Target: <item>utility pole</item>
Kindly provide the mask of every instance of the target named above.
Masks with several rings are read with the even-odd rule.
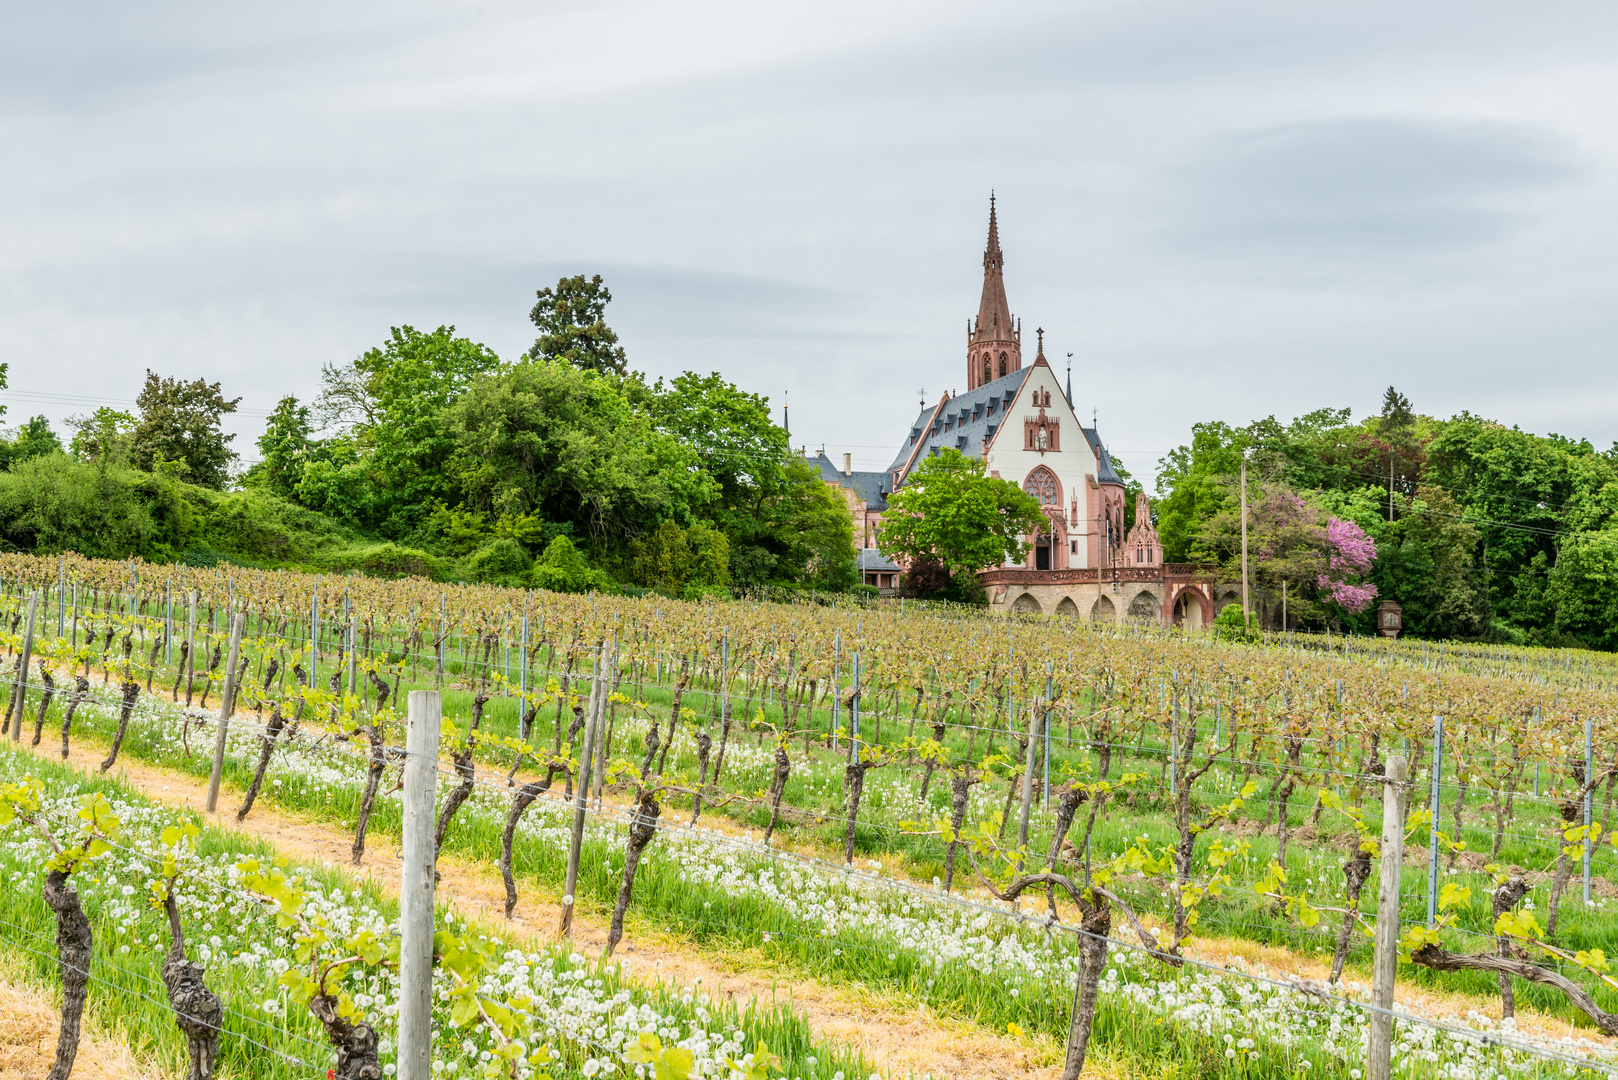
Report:
[[[431,988],[434,924],[434,907],[436,771],[442,704],[437,691],[411,691],[408,698],[406,752],[403,780],[403,860],[400,891],[401,931],[398,1067],[398,1080],[431,1080]]]
[[[1242,597],[1244,624],[1250,621],[1251,613],[1249,590],[1248,551],[1247,475],[1247,462],[1249,450],[1244,449],[1242,455],[1240,489],[1241,511],[1241,529]]]

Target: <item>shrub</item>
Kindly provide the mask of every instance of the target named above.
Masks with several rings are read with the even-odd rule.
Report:
[[[347,548],[327,561],[331,568],[341,570],[355,570],[382,577],[425,577],[439,579],[444,576],[442,564],[437,558],[422,550],[391,543],[379,543]]]
[[[72,550],[89,557],[118,558],[147,553],[159,540],[159,526],[146,502],[138,496],[138,483],[145,478],[124,466],[85,464],[58,452],[13,463],[12,470],[0,474],[0,535],[11,549],[43,554]]]
[[[1222,640],[1243,641],[1253,641],[1258,639],[1259,633],[1251,617],[1245,618],[1240,604],[1232,603],[1227,605],[1219,613],[1214,622],[1218,635]]]
[[[547,547],[544,553],[528,575],[528,581],[534,587],[556,592],[568,592],[575,593],[591,591],[618,593],[618,586],[609,575],[588,565],[583,556],[567,536],[557,536]]]
[[[501,538],[486,543],[466,559],[465,564],[468,572],[480,580],[500,584],[519,584],[531,567],[531,561],[522,546],[511,538]]]
[[[680,591],[689,584],[701,586],[727,586],[730,582],[730,551],[728,538],[718,530],[699,522],[685,529],[673,521],[664,521],[654,530],[630,543],[629,575],[639,585]]]

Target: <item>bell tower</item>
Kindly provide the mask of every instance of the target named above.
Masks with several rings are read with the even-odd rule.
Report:
[[[984,281],[978,316],[969,326],[967,339],[968,351],[967,389],[971,390],[1021,369],[1020,329],[1010,314],[1003,277],[1003,254],[999,245],[995,201],[991,193],[991,208],[986,249],[983,257]]]

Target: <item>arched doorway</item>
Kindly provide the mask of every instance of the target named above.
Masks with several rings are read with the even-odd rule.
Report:
[[[1078,618],[1078,609],[1073,600],[1069,597],[1063,597],[1054,610],[1056,615]]]
[[[1097,599],[1092,607],[1090,615],[1092,621],[1103,622],[1115,622],[1117,618],[1116,608],[1110,597],[1103,595]]]
[[[1025,592],[1017,598],[1012,607],[1012,612],[1018,614],[1038,614],[1042,612],[1041,604],[1029,593]]]
[[[1174,624],[1190,631],[1200,630],[1204,624],[1204,614],[1202,598],[1196,590],[1186,589],[1176,599],[1174,609]]]

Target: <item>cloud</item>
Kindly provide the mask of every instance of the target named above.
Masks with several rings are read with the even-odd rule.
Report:
[[[1168,234],[1178,244],[1217,256],[1278,255],[1330,260],[1463,251],[1500,240],[1533,219],[1536,194],[1577,174],[1573,150],[1547,129],[1486,121],[1455,121],[1419,118],[1326,118],[1227,134],[1216,138],[1174,168],[1166,182],[1171,189]]]

